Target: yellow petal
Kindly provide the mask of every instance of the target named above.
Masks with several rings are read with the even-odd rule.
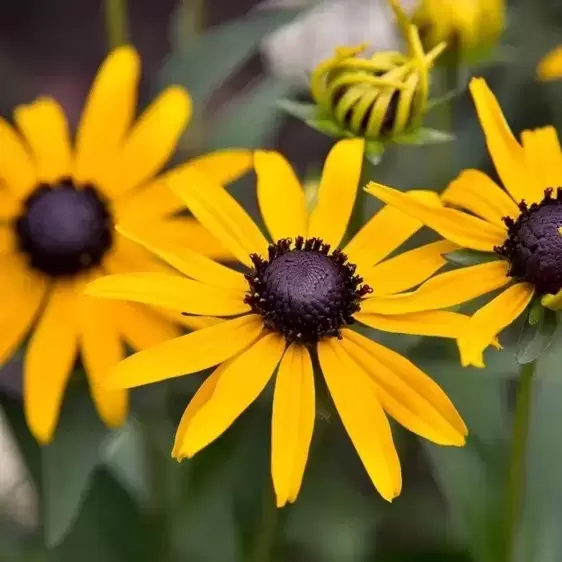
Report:
[[[39,442],[45,444],[51,442],[59,416],[65,388],[76,358],[78,339],[78,331],[76,310],[79,293],[75,282],[58,282],[53,288],[44,311],[32,336],[26,353],[24,365],[24,404],[27,423],[32,433]]]
[[[497,100],[483,78],[473,78],[469,85],[481,125],[485,135],[489,152],[501,181],[516,202],[523,200],[530,202],[539,201],[541,197],[524,164],[524,152],[514,136],[505,118]]]
[[[64,177],[69,177],[71,173],[72,155],[70,135],[67,120],[63,109],[57,101],[48,97],[43,97],[29,105],[17,107],[14,112],[14,118],[30,149],[35,163],[38,182],[53,183]]]
[[[321,238],[334,249],[338,247],[347,229],[356,198],[358,186],[360,180],[364,150],[364,140],[359,138],[340,140],[330,151],[325,162],[317,194],[317,203],[310,216],[308,236]]]
[[[455,244],[446,240],[440,240],[403,253],[382,262],[376,265],[363,275],[365,283],[371,287],[376,295],[382,295],[393,294],[410,289],[422,283],[434,274],[447,263],[443,255],[459,248]]]
[[[507,272],[510,264],[502,259],[472,266],[459,268],[433,277],[420,286],[416,291],[395,295],[367,298],[361,305],[362,312],[392,315],[451,307],[465,302],[504,286],[510,282]]]
[[[14,229],[11,225],[0,224],[0,255],[5,255],[14,253],[17,247],[17,241]]]
[[[186,457],[191,457],[212,442],[228,429],[231,425],[261,393],[267,384],[282,357],[285,347],[285,339],[280,335],[273,332],[264,336],[239,355],[230,359],[222,371],[218,379],[211,398],[195,413],[184,434],[182,452]]]
[[[76,158],[73,175],[78,182],[98,184],[97,180],[108,176],[108,169],[113,166],[116,151],[121,145],[133,121],[136,109],[137,97],[137,89],[140,72],[140,60],[136,51],[131,46],[122,46],[112,51],[101,65],[90,91],[77,131],[76,144]],[[106,196],[113,198],[114,194],[106,190]],[[103,183],[98,186],[108,188]]]
[[[79,320],[80,325],[81,353],[95,406],[100,417],[108,427],[118,427],[123,423],[127,415],[128,405],[128,395],[126,390],[108,390],[102,385],[110,370],[122,360],[125,354],[117,327],[115,312],[111,303],[97,300],[90,297],[81,297],[80,302]]]
[[[105,298],[118,299],[160,306],[188,313],[215,316],[232,316],[246,312],[251,308],[243,302],[245,294],[243,291],[214,287],[176,275],[169,275],[162,273],[126,273],[103,277],[91,282],[88,286],[86,291],[88,295]]]
[[[0,220],[8,220],[13,218],[21,212],[21,203],[6,186],[0,175]]]
[[[185,204],[201,224],[212,232],[227,249],[242,263],[251,267],[252,263],[248,255],[254,253],[266,255],[268,244],[265,238],[254,222],[238,202],[217,182],[212,177],[200,172],[193,167],[178,167],[174,172],[167,174],[167,182],[174,192],[183,200]]]
[[[182,247],[151,240],[147,237],[143,237],[135,232],[132,227],[118,227],[117,228],[119,233],[151,252],[185,275],[201,282],[214,286],[243,291],[248,291],[248,284],[243,275],[208,258],[184,246]]]
[[[255,315],[250,315],[228,321],[191,333],[138,353],[126,359],[114,368],[108,378],[107,385],[113,388],[129,388],[152,383],[201,371],[223,362],[237,354],[250,345],[259,337],[263,327],[262,318]]]
[[[319,341],[318,354],[321,368],[331,395],[346,430],[363,464],[373,483],[383,498],[390,502],[401,492],[401,473],[400,462],[395,448],[389,423],[384,413],[368,375],[352,360],[343,349],[340,342],[334,339]]]
[[[0,145],[2,148],[0,151],[0,181],[4,183],[6,187],[17,199],[22,200],[26,198],[37,184],[37,175],[31,155],[28,151],[19,135],[7,121],[0,117]]]
[[[424,225],[421,221],[392,206],[385,206],[376,213],[356,234],[343,250],[350,262],[362,267],[369,267],[384,259],[405,242]],[[442,207],[438,194],[434,192],[421,190],[409,191],[406,195],[433,207]]]
[[[114,164],[108,171],[107,176],[99,180],[110,190],[114,197],[121,197],[130,190],[150,180],[164,165],[175,151],[176,145],[189,120],[191,113],[191,100],[188,93],[180,87],[175,86],[167,89],[154,101],[140,117],[125,140],[123,145],[114,153]]]
[[[192,165],[204,173],[211,175],[217,181],[222,185],[226,185],[236,180],[249,171],[252,167],[252,153],[250,150],[238,149],[227,149],[216,151],[202,155],[191,160],[187,165]]]
[[[521,135],[522,142],[525,153],[525,161],[538,185],[537,194],[541,195],[537,202],[541,200],[544,193],[544,189],[549,187],[556,188],[562,185],[562,154],[556,128],[549,126],[538,129],[523,131]]]
[[[271,236],[274,241],[285,238],[306,237],[308,219],[304,191],[290,164],[281,154],[271,151],[256,151],[254,161],[257,178],[257,192],[259,205],[264,221]]]
[[[272,415],[271,460],[271,467],[273,483],[277,500],[277,507],[282,507],[288,502],[294,502],[300,489],[305,469],[313,433],[315,414],[315,399],[313,369],[309,353],[305,347],[297,344],[291,344],[285,352],[276,377]]]
[[[558,46],[546,54],[539,62],[537,69],[537,74],[540,80],[546,81],[555,80],[562,78],[562,46]]]
[[[432,207],[410,197],[394,189],[370,181],[366,189],[371,194],[386,203],[395,206],[404,212],[419,220],[440,234],[445,238],[461,246],[482,251],[492,251],[495,246],[502,245],[505,240],[506,234],[505,229],[463,212],[453,209]]]
[[[387,332],[405,334],[450,338],[457,338],[463,331],[468,321],[469,317],[453,312],[437,310],[437,311],[414,312],[406,314],[394,315],[371,314],[365,313],[357,313],[353,316],[357,321],[375,329]]]
[[[456,179],[452,181],[442,195],[442,201],[447,204],[468,210],[478,216],[489,222],[504,228],[503,217],[517,218],[520,213],[518,206],[489,176],[477,170],[471,169],[462,172]]]
[[[407,429],[437,444],[444,445],[463,446],[468,432],[466,426],[450,400],[437,384],[428,376],[405,358],[388,349],[353,331],[346,329],[343,333],[342,347],[349,355],[370,377],[376,387],[376,394],[386,412]]]
[[[523,313],[534,295],[534,288],[528,283],[519,283],[510,287],[475,313],[467,323],[464,330],[458,338],[458,344],[460,352],[462,366],[484,367],[483,353],[496,335]]]

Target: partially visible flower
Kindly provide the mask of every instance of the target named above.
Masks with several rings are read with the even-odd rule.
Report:
[[[166,176],[153,178],[170,156],[191,115],[190,97],[181,87],[168,87],[134,123],[140,62],[135,50],[127,46],[113,50],[100,68],[86,102],[73,147],[65,113],[55,99],[44,97],[14,110],[15,128],[0,118],[0,258],[2,297],[0,344],[0,363],[5,362],[29,334],[30,340],[24,358],[24,404],[27,423],[37,440],[46,444],[52,439],[68,379],[79,351],[98,413],[108,426],[119,426],[127,415],[128,397],[124,390],[108,391],[99,384],[111,368],[125,356],[125,343],[139,350],[179,335],[179,314],[172,324],[169,313],[126,303],[99,302],[83,296],[83,286],[102,274],[139,270],[168,271],[166,266],[113,230],[115,222],[141,224],[156,238],[182,240],[190,249],[219,259],[231,254],[194,219],[176,216],[182,203],[165,189]],[[223,152],[200,157],[178,169],[213,173],[222,181],[229,181],[251,167],[250,152]]]
[[[544,81],[555,80],[562,78],[562,44],[549,52],[539,61],[537,68],[537,74],[539,78]]]
[[[437,275],[412,293],[395,297],[393,305],[406,313],[454,306],[501,288],[508,287],[473,315],[458,340],[463,365],[483,366],[483,351],[495,336],[524,312],[537,294],[543,306],[562,309],[562,234],[562,153],[555,128],[547,127],[521,133],[521,145],[513,135],[494,96],[483,79],[472,79],[470,88],[491,156],[506,191],[479,170],[467,170],[451,183],[442,196],[443,201],[460,209],[432,207],[408,197],[396,190],[371,182],[366,191],[419,220],[452,242],[482,254],[475,254],[481,263]]]
[[[418,8],[412,16],[413,21],[419,28],[423,44],[426,49],[430,49],[444,41],[448,43],[448,51],[457,59],[465,59],[474,60],[479,58],[492,47],[496,44],[505,27],[506,13],[505,0],[421,0]]]
[[[112,370],[106,383],[115,388],[130,388],[188,374],[219,365],[191,400],[179,425],[172,456],[178,458],[191,457],[221,435],[258,396],[277,370],[272,419],[272,477],[279,507],[296,500],[302,482],[315,420],[313,361],[317,359],[341,419],[371,479],[383,497],[390,501],[401,492],[401,468],[385,411],[410,430],[441,445],[463,446],[467,431],[463,421],[445,394],[429,377],[402,356],[353,330],[355,321],[384,331],[456,338],[468,318],[443,310],[401,315],[389,305],[385,313],[375,312],[380,303],[388,303],[391,296],[419,285],[445,263],[442,254],[457,247],[445,240],[385,259],[421,227],[421,223],[390,207],[383,208],[340,250],[354,204],[361,173],[364,147],[363,139],[347,139],[335,144],[326,160],[313,210],[308,212],[303,189],[289,163],[278,153],[261,151],[255,154],[258,200],[272,243],[268,241],[245,211],[216,181],[190,170],[168,175],[169,185],[205,227],[209,228],[235,256],[246,270],[244,275],[185,248],[148,240],[136,230],[127,229],[128,235],[169,263],[186,277],[149,273],[110,276],[96,280],[86,289],[90,295],[144,302],[196,315],[201,314],[233,318],[131,356]],[[439,198],[432,192],[413,192],[406,196],[439,206]]]

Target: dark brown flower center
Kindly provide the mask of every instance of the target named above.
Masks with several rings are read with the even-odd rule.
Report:
[[[31,266],[50,276],[57,277],[72,276],[100,263],[104,255],[111,246],[113,237],[113,221],[105,201],[93,186],[77,187],[69,180],[63,180],[57,185],[40,184],[25,202],[22,214],[15,219],[15,227],[19,249],[28,256]]]
[[[508,237],[502,246],[494,248],[496,252],[510,262],[511,268],[507,274],[517,279],[533,284],[539,294],[547,293],[556,294],[562,287],[562,236],[559,230],[562,226],[562,188],[556,189],[556,196],[553,198],[553,188],[545,189],[545,195],[542,201],[528,206],[525,202],[521,202],[519,206],[521,213],[517,220],[507,217],[503,218],[508,230]]]
[[[355,266],[347,262],[346,256],[338,250],[330,251],[330,247],[318,238],[305,239],[299,236],[293,245],[291,239],[283,239],[269,246],[268,260],[255,254],[251,256],[255,268],[246,277],[250,286],[245,301],[251,306],[253,311],[263,317],[265,326],[284,335],[288,341],[300,341],[304,343],[314,343],[325,337],[332,336],[340,337],[340,329],[354,322],[353,314],[359,311],[361,298],[372,291],[355,272]]]

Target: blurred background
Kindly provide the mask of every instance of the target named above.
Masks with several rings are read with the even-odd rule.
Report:
[[[438,381],[452,397],[472,432],[463,450],[439,448],[395,427],[404,473],[404,493],[390,505],[381,499],[371,484],[331,408],[319,412],[312,452],[298,503],[282,510],[274,509],[269,471],[270,390],[222,437],[190,461],[178,464],[169,457],[177,420],[205,374],[201,374],[135,390],[132,415],[124,427],[112,433],[99,423],[78,369],[67,394],[56,438],[50,446],[40,449],[25,426],[21,404],[21,356],[16,357],[0,371],[0,562],[422,562],[497,562],[498,542],[505,524],[505,490],[512,417],[512,383],[518,368],[509,349],[490,355],[487,370],[461,369],[453,343],[374,333],[379,340],[404,353]],[[143,56],[142,106],[164,86],[178,82],[191,90],[197,112],[176,154],[175,163],[208,150],[227,147],[276,148],[286,155],[304,180],[315,180],[333,140],[277,109],[276,100],[287,97],[308,100],[307,74],[338,45],[369,41],[372,50],[401,49],[401,39],[384,0],[235,0],[106,0],[0,0],[0,113],[9,119],[15,106],[47,93],[59,99],[75,127],[94,73],[115,40],[111,19],[122,8],[127,14],[126,34]],[[395,187],[442,190],[463,168],[476,167],[493,174],[466,84],[470,75],[484,75],[498,96],[514,131],[547,124],[562,125],[562,82],[538,83],[535,68],[540,57],[562,40],[562,4],[557,0],[515,0],[507,4],[507,26],[493,52],[476,63],[462,64],[455,79],[460,94],[428,115],[428,121],[455,134],[453,143],[389,148],[380,165],[367,169],[371,178]],[[518,562],[559,562],[562,558],[562,439],[559,404],[562,400],[562,350],[555,344],[541,361],[534,399],[526,476],[527,494],[517,541]],[[238,181],[232,189],[252,213],[257,209],[252,176]],[[446,70],[436,69],[431,79],[439,93],[451,82]],[[403,0],[403,8],[412,14],[417,1]],[[459,8],[477,0],[448,0]],[[377,201],[369,200],[368,215],[377,210]]]

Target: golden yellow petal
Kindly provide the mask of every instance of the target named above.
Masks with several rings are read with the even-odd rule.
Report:
[[[24,404],[27,423],[34,437],[42,444],[48,444],[52,439],[59,416],[65,388],[76,358],[78,342],[78,330],[76,308],[80,297],[77,285],[72,281],[59,281],[53,288],[41,317],[28,345],[24,363]]]
[[[226,185],[236,180],[247,172],[252,168],[253,160],[252,151],[243,149],[224,149],[202,155],[191,160],[187,165],[192,165],[204,173],[211,175],[217,181],[222,185]]]
[[[532,299],[534,292],[532,285],[525,283],[518,283],[510,287],[475,313],[470,319],[457,341],[459,347],[462,366],[484,367],[483,352],[491,343],[494,337],[523,313]]]
[[[285,339],[280,335],[273,332],[264,336],[253,344],[246,350],[228,361],[217,380],[212,396],[194,415],[187,428],[183,437],[182,454],[191,457],[212,442],[228,429],[231,425],[261,393],[267,384],[282,357],[285,347]]]
[[[498,245],[502,245],[506,237],[506,229],[455,209],[432,207],[399,191],[370,181],[366,189],[371,194],[386,203],[395,206],[404,212],[419,220],[440,234],[445,238],[461,246],[472,249],[491,252]]]
[[[276,378],[272,413],[271,462],[272,478],[277,501],[277,507],[282,507],[288,502],[294,502],[301,487],[313,433],[315,414],[315,395],[312,363],[307,348],[298,344],[291,344],[287,349],[281,361]]]
[[[523,131],[521,135],[522,142],[525,153],[525,162],[537,184],[537,197],[536,202],[542,200],[545,188],[550,187],[554,189],[562,185],[562,153],[556,129],[551,126],[531,130]]]
[[[321,368],[331,395],[346,430],[363,464],[373,483],[383,498],[390,501],[399,495],[402,481],[400,463],[393,441],[391,429],[368,375],[348,356],[338,340],[329,339],[318,342],[318,355]]]
[[[517,205],[510,196],[487,175],[477,170],[471,169],[462,172],[456,179],[452,181],[442,194],[442,201],[447,204],[467,210],[489,222],[505,228],[503,217],[510,217],[515,219],[519,216],[520,211]]]
[[[13,218],[21,212],[21,208],[22,202],[17,199],[13,192],[8,189],[4,181],[0,175],[0,220],[7,221]]]
[[[349,355],[370,377],[376,387],[376,394],[386,412],[407,429],[435,443],[442,445],[463,446],[468,431],[466,426],[452,403],[439,386],[428,376],[404,357],[347,328],[343,333],[342,347]]]
[[[557,47],[548,52],[539,62],[537,69],[537,74],[540,80],[546,81],[555,80],[562,78],[562,46],[557,46]]]
[[[502,287],[509,283],[511,279],[508,277],[509,263],[503,260],[497,260],[472,266],[460,268],[437,275],[427,281],[414,291],[395,295],[368,298],[361,304],[361,312],[370,313],[387,314],[391,315],[447,308],[469,301],[477,297]]]
[[[360,180],[364,151],[364,140],[358,138],[342,140],[335,144],[326,159],[317,195],[317,203],[310,216],[308,236],[321,238],[334,249],[338,247],[347,229],[357,194],[358,185]]]
[[[11,254],[15,252],[17,248],[17,241],[14,229],[11,225],[4,224],[0,224],[0,255],[4,255]]]
[[[183,336],[130,356],[114,368],[108,378],[107,386],[111,388],[130,388],[198,372],[223,362],[245,349],[258,339],[263,329],[262,318],[255,315],[248,315],[243,317],[224,322]]]
[[[271,151],[256,151],[254,159],[254,164],[257,177],[257,195],[262,216],[273,241],[277,241],[284,238],[306,237],[308,220],[305,197],[302,187],[290,164],[281,154]]]

